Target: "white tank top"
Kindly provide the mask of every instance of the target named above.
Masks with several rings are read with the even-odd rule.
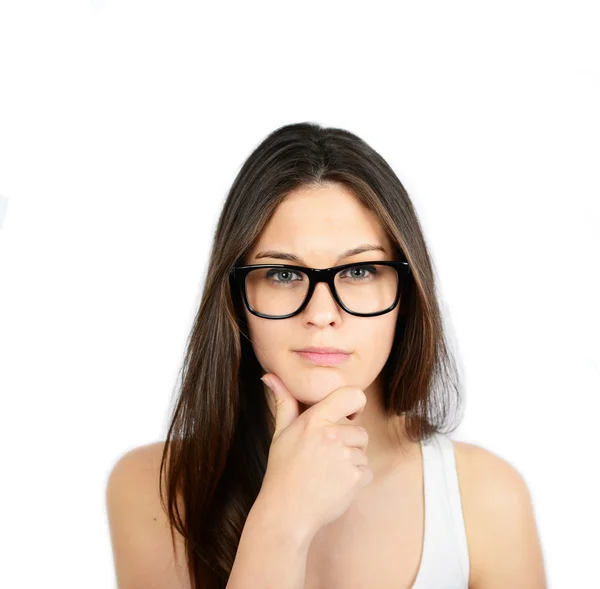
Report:
[[[468,589],[469,569],[468,548],[459,489],[454,450],[451,439],[443,434],[434,434],[429,440],[421,443],[423,457],[425,520],[424,543],[420,567],[412,589]]]

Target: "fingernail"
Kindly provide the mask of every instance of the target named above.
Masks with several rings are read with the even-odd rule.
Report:
[[[261,377],[261,381],[273,392],[273,388],[272,384],[267,377]]]

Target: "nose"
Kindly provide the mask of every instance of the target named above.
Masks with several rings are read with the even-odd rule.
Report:
[[[330,303],[334,307],[338,307],[337,302],[329,286],[326,282],[320,282],[314,286],[315,288],[310,298],[304,311],[311,309],[316,306],[318,308],[323,308],[322,301],[323,297],[325,297],[325,300],[329,299]],[[315,297],[318,303],[315,306]],[[325,292],[325,295],[320,293]]]

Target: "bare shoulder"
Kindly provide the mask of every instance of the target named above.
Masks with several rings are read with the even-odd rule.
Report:
[[[190,587],[189,578],[185,561],[184,543],[180,535],[175,531],[176,555],[174,554],[168,517],[160,501],[159,490],[159,474],[164,442],[155,442],[128,451],[117,460],[110,473],[106,487],[106,504],[117,584],[118,589],[181,589]]]
[[[160,462],[165,442],[154,442],[131,449],[118,458],[111,472],[111,476],[118,474],[125,470],[128,471],[132,467],[140,469],[145,475],[152,476],[156,475],[158,478],[158,471],[153,470],[160,466]]]
[[[523,475],[506,460],[485,448],[465,442],[453,440],[469,552],[470,568],[469,589],[499,589],[509,586],[514,588],[545,589],[546,583],[542,551],[537,529],[530,493]]]

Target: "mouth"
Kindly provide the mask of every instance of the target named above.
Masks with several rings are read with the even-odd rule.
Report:
[[[306,360],[318,365],[335,365],[343,363],[349,358],[350,354],[342,353],[323,353],[299,351],[295,352]]]

